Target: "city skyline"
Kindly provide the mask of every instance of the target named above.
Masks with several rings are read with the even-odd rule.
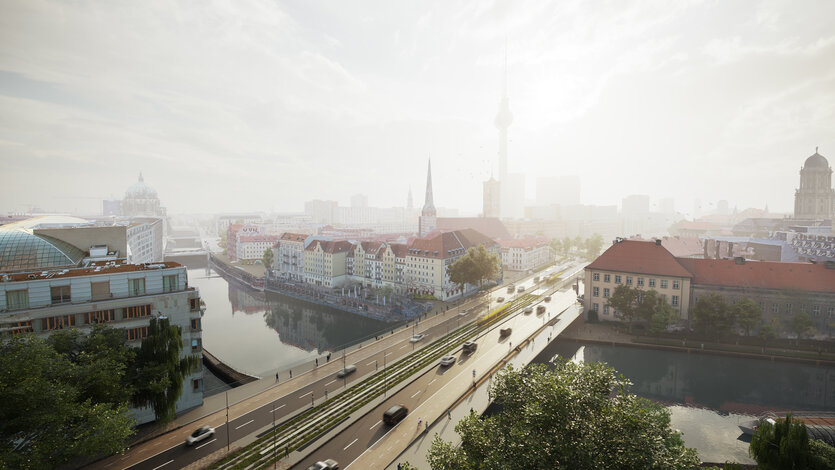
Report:
[[[835,154],[831,130],[835,125],[835,35],[831,31],[832,4],[775,5],[758,1],[738,4],[634,5],[600,9],[582,4],[489,5],[462,3],[404,6],[370,3],[365,8],[319,3],[272,3],[252,1],[224,7],[214,3],[200,8],[144,3],[140,6],[14,2],[4,3],[0,17],[0,153],[5,175],[0,211],[22,211],[34,205],[45,210],[90,212],[94,198],[120,198],[141,172],[171,213],[249,210],[301,212],[305,200],[326,199],[346,204],[352,194],[367,194],[370,207],[404,206],[409,186],[421,189],[426,158],[432,155],[436,204],[474,214],[482,211],[482,182],[497,173],[499,141],[493,121],[501,101],[506,42],[508,47],[508,93],[514,120],[509,130],[508,170],[526,175],[526,198],[533,199],[537,176],[579,175],[583,204],[616,205],[629,194],[649,194],[654,202],[672,196],[680,213],[692,213],[693,201],[729,200],[734,205],[791,213],[800,166],[816,147],[831,162]]]

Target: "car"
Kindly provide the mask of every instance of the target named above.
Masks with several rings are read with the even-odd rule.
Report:
[[[385,424],[392,425],[396,424],[406,417],[408,413],[408,409],[403,405],[394,405],[384,412],[383,421]]]
[[[211,427],[207,426],[202,427],[197,429],[192,434],[188,436],[185,442],[187,446],[190,446],[209,438],[215,434],[215,429]]]
[[[548,297],[547,295],[544,299],[545,302],[550,302],[552,298],[551,298],[550,294]]]
[[[474,352],[477,348],[477,343],[469,341],[466,341],[468,342],[463,343],[462,350],[465,354],[470,354]]]
[[[511,285],[507,287],[507,292],[510,293],[514,293],[515,291],[515,286],[513,285]]]
[[[529,307],[524,308],[524,312],[525,314],[529,314],[533,312],[533,308],[529,306]]]
[[[458,315],[461,317],[465,316],[469,313],[465,311],[460,311]]]
[[[503,297],[498,297],[496,301],[500,303],[505,301],[505,298]]]
[[[546,311],[546,307],[544,305],[541,305],[537,306],[537,314],[541,314],[545,312]]]
[[[357,369],[356,365],[352,364],[351,364],[342,369],[337,373],[337,377],[339,378],[343,378],[355,372]]]
[[[500,329],[500,337],[505,337],[511,334],[512,332],[512,328],[507,327],[509,328],[504,328]]]
[[[332,459],[325,459],[327,460],[317,462],[313,465],[306,470],[338,470],[339,467],[336,461]]]
[[[410,342],[412,343],[416,343],[422,340],[425,336],[425,334],[416,334],[410,338]]]
[[[448,355],[443,357],[442,357],[440,361],[440,366],[445,367],[447,367],[453,365],[456,361],[457,360],[456,356],[452,355]]]
[[[517,288],[517,291],[520,293],[525,292],[525,287],[523,286],[521,286]]]
[[[536,283],[540,281],[540,276],[537,276],[533,278],[533,282]]]

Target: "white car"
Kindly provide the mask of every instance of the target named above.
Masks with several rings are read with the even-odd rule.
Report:
[[[337,462],[332,459],[325,459],[327,460],[317,462],[313,465],[308,468],[308,470],[338,470],[339,467]]]
[[[469,313],[465,311],[460,311],[458,315],[461,317],[465,316]]]
[[[425,336],[424,334],[417,334],[413,336],[412,336],[410,340],[411,343],[416,343],[422,340]]]
[[[448,355],[443,357],[442,357],[440,361],[440,366],[445,367],[447,367],[453,365],[456,361],[457,360],[456,356],[452,355]]]
[[[186,445],[190,446],[209,438],[215,434],[215,429],[208,426],[204,426],[194,431],[194,432],[186,438]]]

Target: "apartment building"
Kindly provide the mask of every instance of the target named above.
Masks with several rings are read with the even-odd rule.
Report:
[[[528,236],[520,239],[508,240],[499,240],[502,256],[502,264],[504,269],[514,271],[525,271],[535,269],[539,267],[554,262],[554,257],[549,246],[548,239],[542,236]]]
[[[347,284],[348,280],[347,267],[347,259],[351,244],[347,241],[332,241],[314,240],[304,250],[304,262],[305,282],[318,286],[329,287],[341,287]]]
[[[310,235],[305,234],[286,232],[281,235],[277,244],[274,248],[274,268],[277,272],[280,278],[290,281],[304,281],[304,262],[305,242]]]

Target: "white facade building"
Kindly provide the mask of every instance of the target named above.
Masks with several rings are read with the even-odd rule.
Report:
[[[514,271],[525,271],[535,269],[543,265],[553,262],[554,258],[547,239],[541,236],[512,240],[503,240],[499,241],[502,253],[502,262],[504,269]]]

